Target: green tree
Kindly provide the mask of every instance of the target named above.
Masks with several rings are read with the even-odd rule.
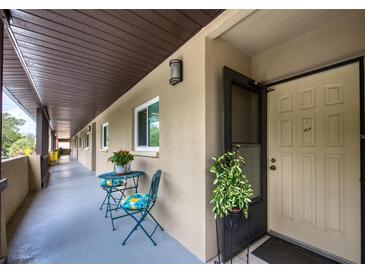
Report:
[[[11,157],[15,157],[21,155],[25,155],[29,156],[30,155],[34,152],[35,148],[35,140],[34,136],[30,135],[26,135],[28,136],[24,136],[20,139],[19,139],[12,144],[9,149],[9,156]]]
[[[12,145],[13,144],[24,136],[19,131],[19,127],[25,124],[25,120],[17,118],[8,113],[3,113],[2,116],[2,124],[3,128],[2,141],[2,158],[8,158],[9,156],[9,150]]]

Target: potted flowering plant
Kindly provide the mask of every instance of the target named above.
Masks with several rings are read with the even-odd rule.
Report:
[[[112,156],[108,158],[108,161],[112,162],[115,166],[116,172],[118,174],[126,173],[130,171],[130,162],[134,160],[134,155],[133,155],[127,150],[119,150],[121,151],[114,152]]]

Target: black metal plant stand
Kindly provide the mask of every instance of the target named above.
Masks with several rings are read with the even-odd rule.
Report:
[[[239,222],[239,221],[242,217],[242,213],[240,213],[238,218],[236,218],[236,221],[233,221],[233,216],[238,214],[231,214],[229,215],[230,235],[230,255],[232,255],[233,237],[234,230],[235,230]],[[249,223],[249,219],[247,219],[247,244],[246,261],[248,265],[249,263],[249,256],[250,252],[249,250],[250,246],[250,242]],[[215,264],[221,264],[220,248],[219,243],[218,223],[215,219],[216,227],[217,249],[218,249],[218,260],[214,261]],[[231,265],[233,260],[233,255],[230,260]]]

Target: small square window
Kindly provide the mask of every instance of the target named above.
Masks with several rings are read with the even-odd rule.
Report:
[[[159,151],[159,97],[157,97],[136,108],[134,113],[135,125],[134,124],[135,140],[134,144],[135,146],[135,150],[140,151]]]
[[[108,123],[104,123],[101,127],[101,148],[104,149],[108,149],[109,141],[109,125]]]

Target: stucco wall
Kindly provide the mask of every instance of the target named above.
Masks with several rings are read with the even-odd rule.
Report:
[[[365,43],[365,11],[361,10],[352,12],[340,17],[333,21],[320,27],[313,31],[304,34],[290,41],[252,57],[251,64],[252,77],[256,80],[269,82],[270,81],[280,79],[294,74],[303,72],[321,66],[326,65],[359,55],[364,55]]]
[[[204,35],[200,33],[183,46],[148,75],[95,119],[96,127],[96,174],[112,170],[112,164],[107,162],[107,158],[115,151],[122,149],[133,150],[133,109],[158,95],[160,100],[160,149],[158,158],[136,156],[131,169],[144,171],[148,174],[141,182],[140,192],[148,192],[152,175],[158,168],[163,171],[162,180],[160,186],[158,202],[153,211],[156,218],[170,235],[176,239],[200,259],[205,262],[205,133],[205,83],[204,79],[205,69],[205,40]],[[168,61],[173,58],[183,58],[184,81],[173,87],[168,83],[170,74]],[[109,148],[108,152],[100,151],[101,137],[101,124],[109,122]],[[79,150],[79,160],[83,163],[84,152]]]
[[[77,152],[73,151],[73,154],[77,153],[77,155],[78,161],[88,168],[88,169],[93,171],[96,169],[94,168],[93,167],[93,163],[95,155],[95,151],[92,150],[93,146],[93,144],[95,141],[94,135],[92,131],[96,129],[90,125],[91,128],[89,139],[89,146],[88,148],[78,147],[78,148],[73,149],[78,151]],[[88,127],[89,125],[87,125],[84,129],[79,132],[79,136],[81,136],[83,140],[84,138],[85,140],[85,135],[88,131]]]
[[[16,211],[21,205],[30,190],[29,183],[29,165],[27,156],[23,156],[19,157],[5,160],[2,161],[2,177],[8,179],[8,186],[5,192],[5,201],[6,209],[5,214],[6,218],[6,222],[8,222]]]
[[[224,66],[228,67],[247,76],[250,76],[250,58],[239,50],[223,40],[219,39],[212,40],[206,39],[206,71],[206,95],[205,99],[206,113],[206,152],[205,164],[206,182],[206,202],[205,206],[206,210],[206,258],[209,259],[217,255],[216,236],[214,218],[211,209],[210,201],[213,189],[213,177],[209,170],[212,163],[212,157],[222,153],[224,149],[224,134],[223,119],[224,105],[223,82],[223,75],[222,70]]]
[[[72,138],[71,137],[71,142],[70,155],[72,158],[77,160],[78,158],[78,150],[77,145],[78,147],[77,140],[77,136],[76,136]]]

